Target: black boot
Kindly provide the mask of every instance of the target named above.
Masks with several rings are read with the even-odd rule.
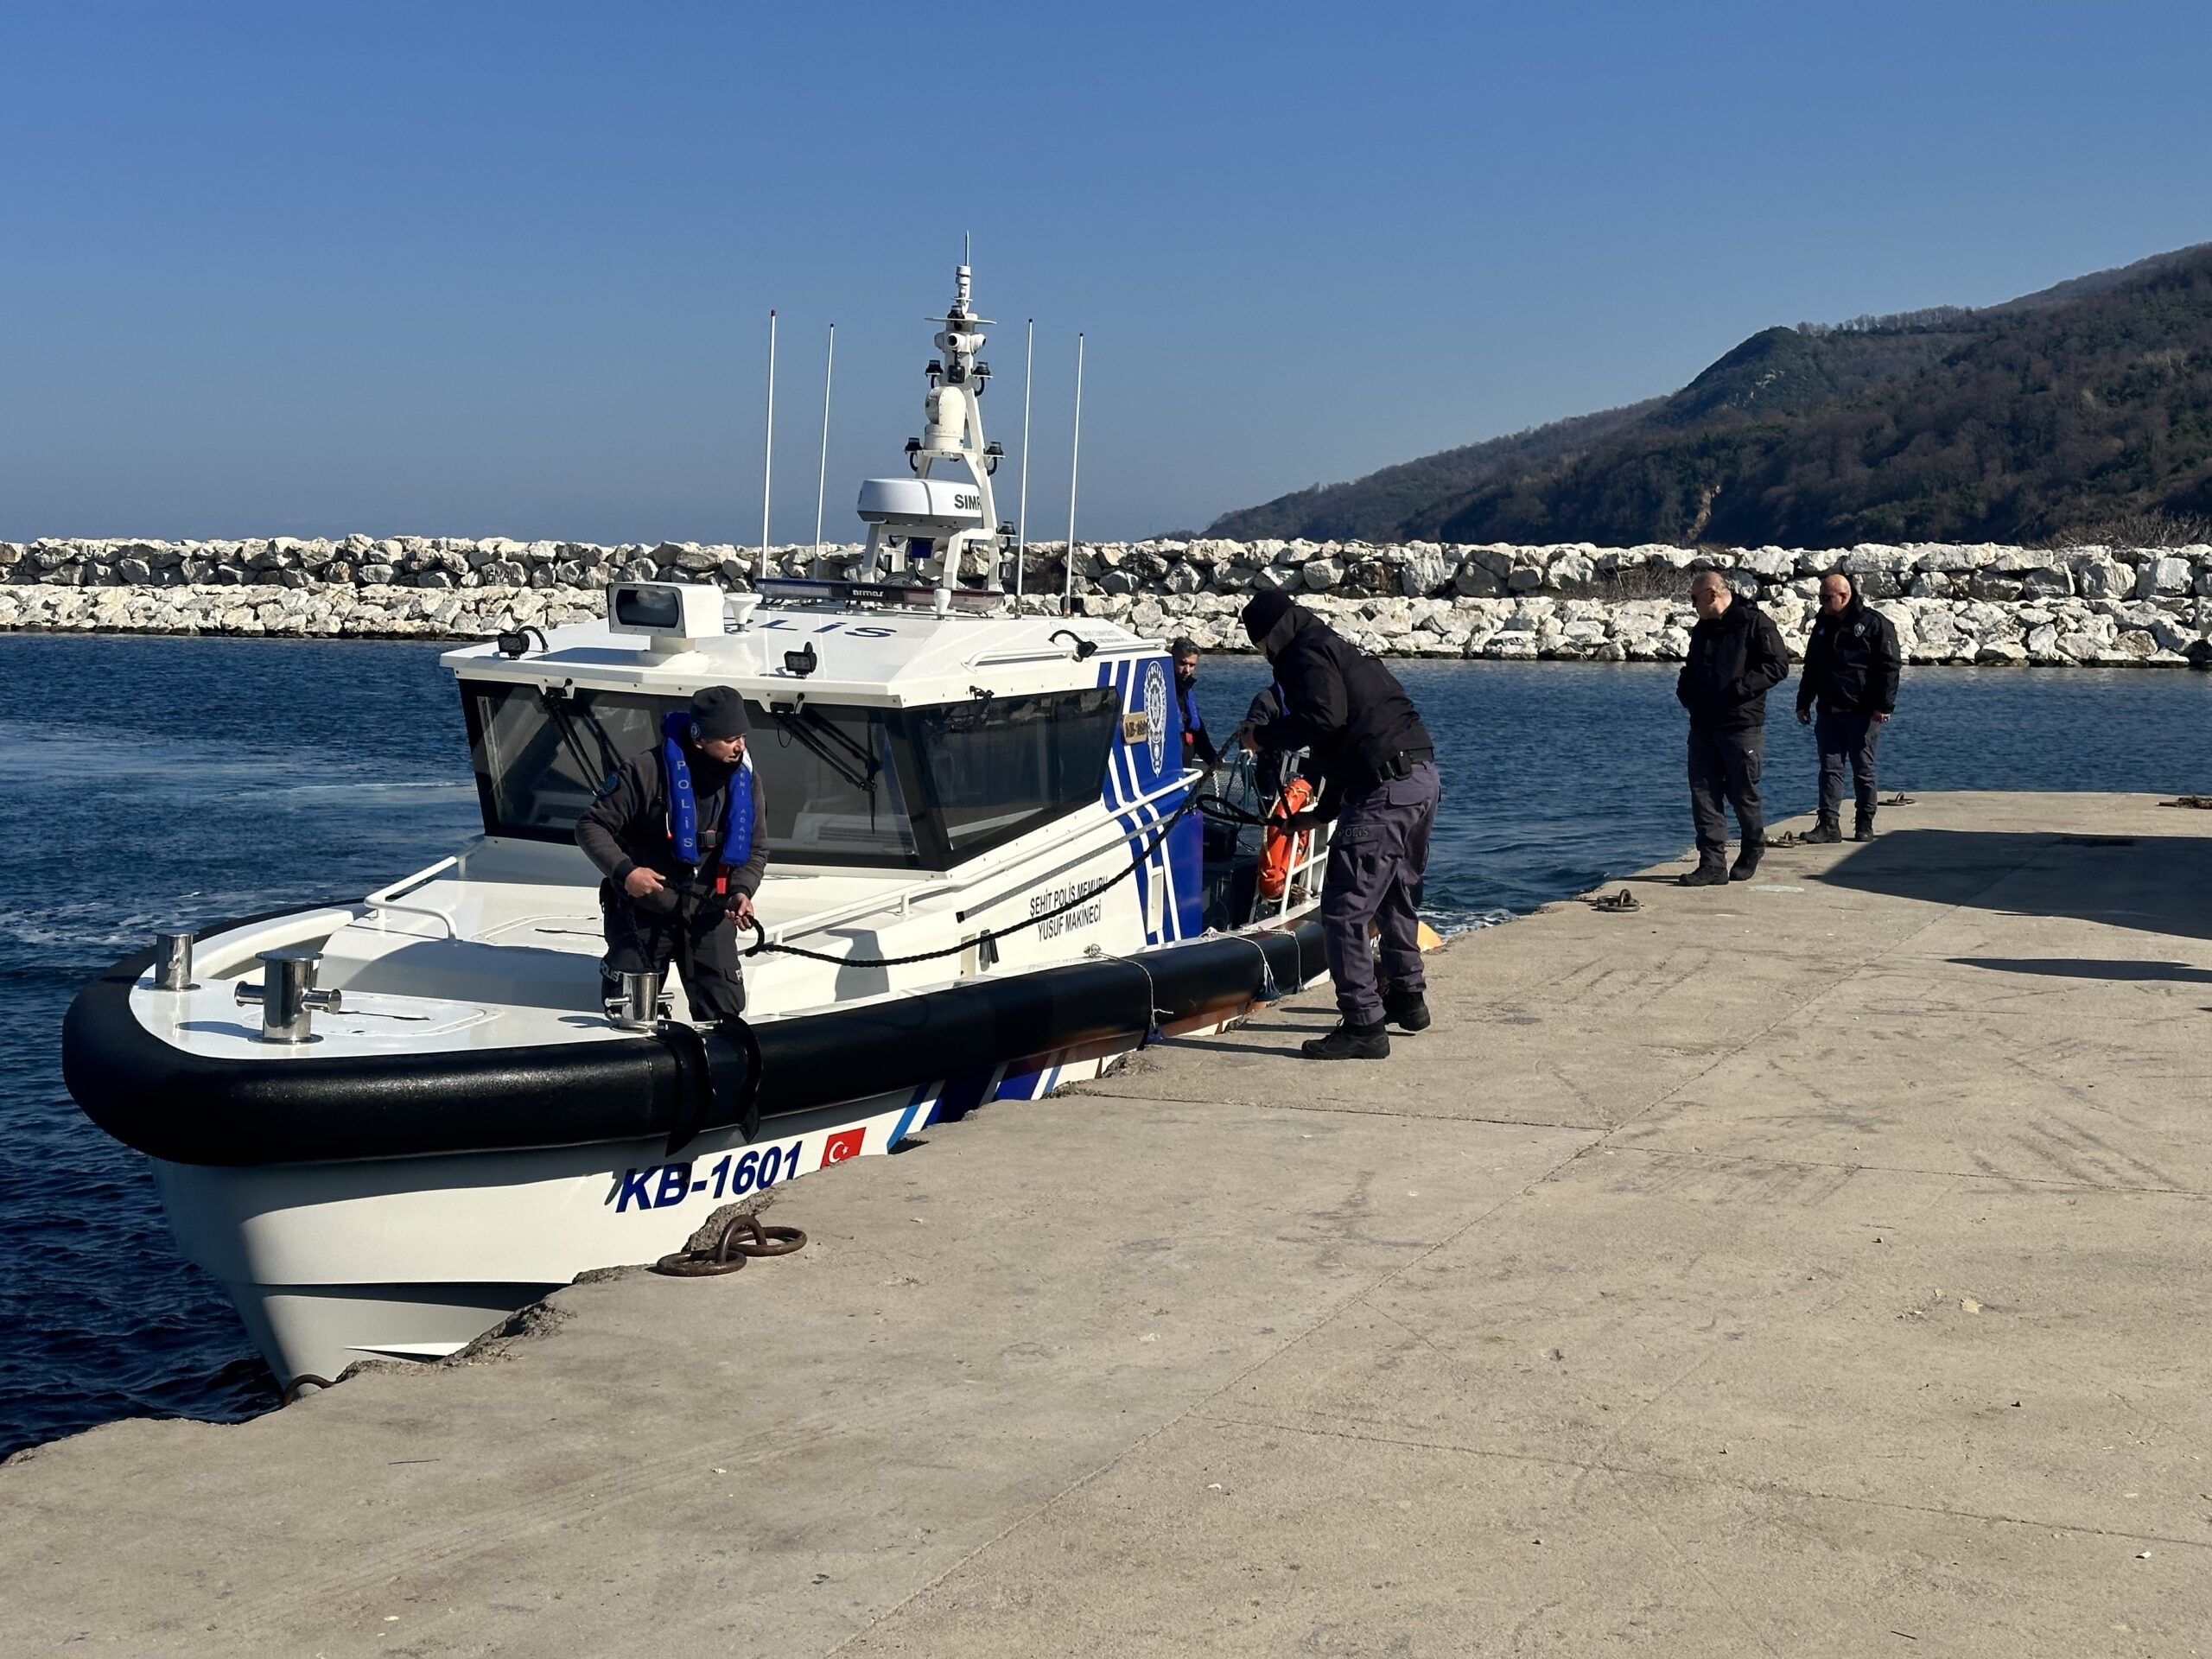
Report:
[[[1741,848],[1733,868],[1729,873],[1728,879],[1732,881],[1747,881],[1755,875],[1764,852],[1764,843],[1745,843]]]
[[[1389,1041],[1383,1022],[1357,1026],[1347,1020],[1341,1020],[1336,1028],[1324,1037],[1309,1040],[1302,1045],[1302,1052],[1306,1058],[1328,1060],[1388,1058],[1390,1051]]]
[[[1856,815],[1853,841],[1858,842],[1868,842],[1875,838],[1874,822],[1875,815],[1872,810],[1861,810]]]
[[[1697,868],[1679,877],[1677,884],[1685,887],[1700,887],[1724,885],[1729,878],[1725,859],[1716,858],[1708,860],[1701,858]]]
[[[1426,1030],[1433,1022],[1422,991],[1411,991],[1386,993],[1383,999],[1387,1022],[1399,1027],[1401,1030],[1410,1033]]]
[[[1844,839],[1838,819],[1822,816],[1815,829],[1800,837],[1801,842],[1805,844],[1840,842]]]

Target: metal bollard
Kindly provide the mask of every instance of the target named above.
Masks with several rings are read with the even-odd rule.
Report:
[[[339,991],[315,989],[314,984],[320,953],[301,950],[278,950],[260,954],[264,976],[260,985],[239,982],[234,994],[238,1003],[260,1002],[263,1014],[262,1039],[296,1045],[313,1040],[311,1027],[313,1011],[339,1012],[343,1007]]]
[[[155,988],[168,991],[183,991],[194,988],[192,981],[194,936],[190,931],[157,931],[154,976]]]
[[[620,975],[621,995],[609,1013],[615,1024],[626,1029],[649,1031],[656,1028],[659,1021],[659,975],[643,971],[625,971]]]

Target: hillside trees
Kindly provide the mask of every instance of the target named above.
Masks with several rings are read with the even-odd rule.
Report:
[[[1750,337],[1669,399],[1441,455],[1222,519],[1211,533],[1471,541],[1715,542],[1831,547],[1866,540],[2043,540],[2132,518],[2148,524],[2212,515],[2212,244],[1975,313],[1942,308],[1817,330],[1771,328]]]

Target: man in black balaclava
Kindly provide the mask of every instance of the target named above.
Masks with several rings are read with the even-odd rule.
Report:
[[[1247,634],[1274,667],[1281,712],[1255,728],[1249,721],[1236,735],[1248,749],[1283,753],[1307,748],[1322,779],[1322,795],[1314,818],[1335,818],[1320,905],[1330,969],[1342,1019],[1334,1032],[1302,1046],[1308,1058],[1382,1059],[1389,1054],[1389,1022],[1410,1033],[1430,1026],[1414,895],[1423,874],[1441,787],[1432,739],[1400,683],[1383,665],[1276,591],[1255,594],[1241,613]],[[1378,925],[1381,985],[1368,936],[1370,922]]]
[[[1798,721],[1813,726],[1819,757],[1818,824],[1805,838],[1811,842],[1836,842],[1842,839],[1840,820],[1843,779],[1847,760],[1853,770],[1856,805],[1853,841],[1872,841],[1878,799],[1876,752],[1881,728],[1894,713],[1901,674],[1901,653],[1895,628],[1885,616],[1866,607],[1850,575],[1837,570],[1821,579],[1820,608],[1808,640],[1796,703]]]
[[[602,992],[610,1004],[620,997],[620,974],[646,970],[663,976],[672,960],[682,975],[693,1020],[704,1024],[737,1018],[746,1006],[735,929],[753,923],[753,900],[769,859],[765,804],[745,750],[749,724],[741,695],[728,686],[712,686],[696,693],[688,708],[664,716],[662,742],[628,760],[578,823],[576,842],[605,875],[600,894],[607,950],[601,966]]]

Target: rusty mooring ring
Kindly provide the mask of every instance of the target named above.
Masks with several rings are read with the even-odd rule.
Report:
[[[753,1214],[735,1215],[724,1225],[712,1249],[687,1249],[663,1256],[653,1264],[652,1271],[670,1276],[708,1276],[738,1272],[750,1257],[789,1255],[804,1247],[808,1238],[803,1230],[793,1227],[764,1226]],[[750,1230],[751,1238],[741,1240],[741,1230]]]

